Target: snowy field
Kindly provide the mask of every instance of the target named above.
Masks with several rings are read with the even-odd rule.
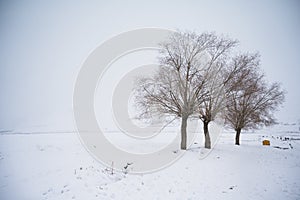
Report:
[[[76,133],[39,133],[25,134],[4,132],[0,132],[0,200],[37,200],[50,199],[54,200],[65,199],[84,199],[88,200],[97,199],[181,199],[281,199],[300,199],[300,139],[299,124],[281,124],[276,126],[259,131],[242,133],[240,146],[234,145],[234,133],[227,131],[223,131],[216,146],[205,159],[199,159],[202,145],[196,142],[186,154],[172,165],[155,173],[139,175],[134,175],[122,172],[117,172],[99,163],[92,158],[81,144]],[[271,142],[271,146],[262,146],[262,140],[268,138]]]

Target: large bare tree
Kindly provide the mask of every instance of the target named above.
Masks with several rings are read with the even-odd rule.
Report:
[[[136,98],[136,104],[141,112],[143,117],[148,117],[154,114],[166,114],[181,118],[181,149],[187,149],[187,121],[190,116],[199,117],[203,120],[207,115],[201,111],[203,103],[207,98],[209,93],[212,103],[212,98],[216,96],[216,88],[212,93],[207,87],[209,86],[218,87],[214,81],[220,67],[230,49],[235,46],[237,42],[217,35],[213,33],[203,33],[199,35],[195,33],[179,32],[173,35],[165,42],[161,44],[161,49],[159,58],[161,66],[155,75],[149,78],[141,78],[138,82],[138,92]],[[214,104],[214,110],[208,110],[214,114],[217,110],[217,105]],[[215,119],[210,116],[209,121]],[[208,131],[204,133],[209,137]]]
[[[242,69],[227,83],[228,89],[226,119],[227,126],[228,125],[236,131],[235,144],[240,145],[240,134],[242,129],[256,129],[265,125],[267,126],[275,123],[275,119],[273,113],[284,100],[284,93],[279,84],[277,83],[268,84],[265,80],[264,74],[260,72],[259,68],[260,62],[259,54],[242,54],[233,59],[233,67],[239,67]]]
[[[232,48],[237,42],[221,38],[213,33],[203,33],[199,35],[195,33],[179,32],[173,35],[165,42],[161,44],[160,59],[161,66],[157,72],[153,77],[141,78],[138,82],[138,87],[136,99],[136,104],[141,112],[143,117],[148,117],[154,114],[167,114],[181,119],[181,149],[187,149],[187,121],[190,116],[199,116],[199,105],[201,105],[207,95],[207,91],[204,89],[208,84],[210,77],[212,76],[213,68],[222,55],[226,53],[228,49]]]
[[[204,147],[210,149],[211,147],[211,143],[209,131],[209,123],[215,120],[216,117],[225,109],[226,105],[225,101],[226,95],[225,85],[233,76],[236,72],[238,68],[228,68],[228,64],[230,57],[230,53],[233,47],[236,47],[237,41],[228,38],[222,37],[216,37],[212,46],[207,51],[210,58],[210,62],[205,72],[206,83],[203,88],[205,92],[204,98],[199,99],[199,104],[197,108],[198,109],[199,117],[203,124],[203,131],[205,140]],[[224,73],[224,71],[228,72],[230,73]]]

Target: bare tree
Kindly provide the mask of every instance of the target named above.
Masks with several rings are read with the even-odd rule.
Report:
[[[199,104],[198,109],[200,119],[203,123],[203,129],[205,141],[204,147],[210,149],[211,147],[211,143],[208,125],[212,121],[214,121],[218,114],[226,108],[225,100],[226,96],[225,89],[226,84],[236,71],[236,67],[231,69],[230,73],[225,74],[223,71],[226,69],[226,73],[230,71],[227,69],[227,65],[229,58],[229,54],[233,47],[236,47],[237,41],[228,38],[222,37],[216,37],[212,46],[208,49],[208,53],[210,58],[210,62],[208,68],[205,72],[205,79],[207,80],[204,89],[205,90],[204,94],[205,94],[204,98],[199,100]]]
[[[227,102],[226,123],[236,131],[235,144],[240,145],[240,134],[242,129],[256,129],[265,125],[267,126],[275,123],[275,119],[273,113],[284,100],[284,93],[278,83],[268,84],[266,83],[264,74],[259,71],[259,67],[260,63],[259,54],[244,54],[236,57],[233,61],[233,67],[240,67],[241,70],[228,82],[227,86],[228,96]]]
[[[198,115],[197,108],[202,102],[204,98],[205,92],[203,88],[208,81],[208,73],[204,72],[209,71],[215,62],[223,52],[221,48],[219,49],[216,47],[221,43],[217,36],[213,33],[203,33],[199,35],[192,33],[176,33],[170,37],[169,40],[161,44],[160,59],[161,66],[157,73],[153,77],[147,78],[143,78],[138,81],[138,92],[136,98],[136,104],[142,112],[141,116],[146,117],[153,115],[153,113],[166,114],[179,118],[181,118],[181,149],[187,149],[187,122],[189,117],[193,115]],[[214,49],[218,51],[209,55]]]

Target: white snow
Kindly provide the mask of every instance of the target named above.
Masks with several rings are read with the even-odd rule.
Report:
[[[224,130],[217,144],[211,153],[204,159],[199,159],[203,144],[194,144],[191,149],[186,152],[184,156],[172,165],[162,170],[150,174],[136,175],[114,171],[110,167],[106,167],[94,160],[87,152],[80,142],[76,133],[19,134],[5,133],[0,133],[0,199],[29,200],[54,199],[86,199],[90,200],[95,199],[273,199],[300,199],[300,133],[298,124],[281,124],[271,128],[267,128],[260,131],[242,133],[240,146],[234,145],[234,133]],[[262,146],[262,140],[269,139],[272,146]]]

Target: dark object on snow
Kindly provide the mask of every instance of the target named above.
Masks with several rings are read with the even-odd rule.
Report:
[[[232,190],[236,187],[238,187],[236,185],[234,186],[229,187],[230,190]]]
[[[124,166],[125,171],[128,167],[128,166],[134,164],[132,163],[127,163],[125,167]]]
[[[274,148],[276,148],[284,150],[290,149],[287,147],[274,146]]]

